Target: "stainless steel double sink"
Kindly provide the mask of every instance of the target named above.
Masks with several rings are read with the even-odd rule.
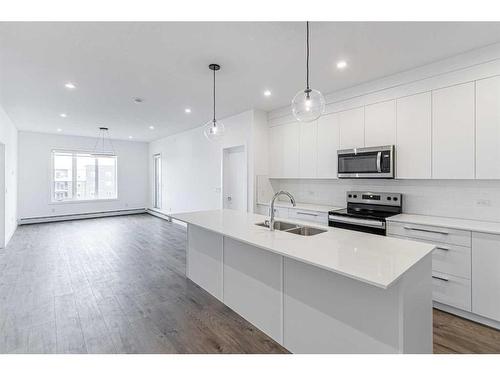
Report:
[[[297,224],[289,223],[281,221],[274,221],[274,229],[285,232],[303,236],[310,236],[326,232],[326,230]],[[264,222],[255,224],[258,226],[269,228],[269,221]]]

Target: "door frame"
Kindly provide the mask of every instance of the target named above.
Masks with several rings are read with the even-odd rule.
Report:
[[[245,204],[246,211],[248,212],[248,180],[249,182],[248,173],[248,153],[247,146],[246,142],[244,143],[231,145],[222,148],[221,157],[221,194],[220,199],[221,205],[221,209],[224,209],[224,201],[225,197],[224,184],[224,174],[225,168],[224,162],[226,153],[230,150],[243,147],[244,157],[244,163],[246,171],[245,176],[245,187],[246,187],[244,192]]]

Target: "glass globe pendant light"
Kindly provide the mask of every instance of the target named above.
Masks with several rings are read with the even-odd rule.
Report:
[[[220,65],[216,64],[210,64],[209,69],[213,71],[213,119],[204,125],[204,134],[207,139],[214,142],[220,140],[224,134],[224,126],[222,122],[216,120],[216,92],[215,75],[216,71],[220,70]]]
[[[310,122],[319,118],[325,112],[325,100],[322,94],[317,90],[310,88],[309,83],[309,22],[306,22],[306,89],[298,92],[292,100],[292,111],[294,116],[298,121],[305,122]]]

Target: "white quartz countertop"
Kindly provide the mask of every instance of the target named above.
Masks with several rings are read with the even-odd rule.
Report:
[[[453,218],[432,216],[412,214],[401,214],[393,216],[386,219],[386,221],[415,224],[434,226],[463,230],[495,234],[500,234],[500,223],[498,222],[480,221],[476,220]]]
[[[171,215],[174,219],[207,229],[242,242],[306,263],[382,288],[388,288],[395,282],[410,268],[433,250],[434,246],[428,244],[324,226],[288,219],[283,221],[303,224],[328,230],[324,233],[307,237],[276,230],[272,232],[265,228],[254,224],[265,221],[267,216],[232,210],[213,210],[187,213],[180,213]]]
[[[334,210],[339,210],[346,207],[338,207],[322,205],[297,202],[295,207],[288,201],[281,201],[275,200],[275,207],[292,208],[297,209],[308,210],[327,213]],[[262,205],[269,206],[269,202],[265,203],[259,202],[258,205]]]

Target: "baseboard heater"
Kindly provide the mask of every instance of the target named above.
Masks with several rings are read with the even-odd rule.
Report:
[[[147,211],[147,213],[153,216],[158,217],[160,218],[181,226],[186,227],[186,224],[180,221],[174,219],[169,215],[160,211],[154,209],[148,208]]]
[[[117,210],[112,211],[92,212],[87,213],[71,214],[60,215],[40,217],[21,218],[17,221],[19,225],[40,223],[62,221],[85,219],[114,216],[129,215],[146,213],[146,208],[141,208],[137,209]]]

